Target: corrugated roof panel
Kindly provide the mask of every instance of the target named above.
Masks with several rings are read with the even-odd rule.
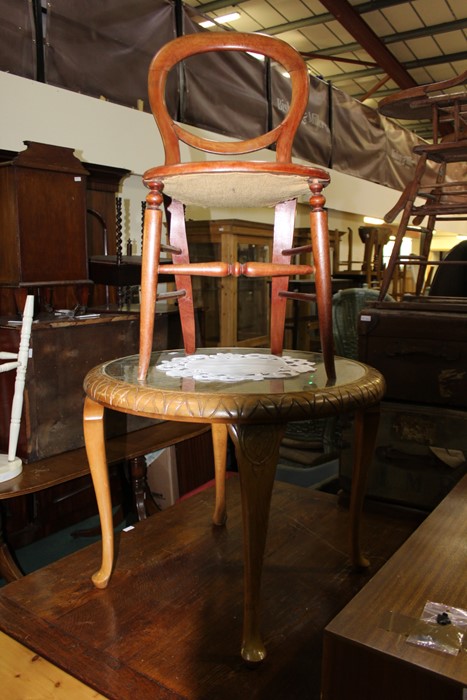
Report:
[[[382,14],[386,17],[388,21],[397,32],[401,32],[425,26],[418,13],[414,11],[411,2],[398,4],[392,7],[388,7],[381,10]]]
[[[465,51],[467,46],[467,38],[464,31],[460,30],[436,35],[436,41],[441,48],[444,54],[449,54],[455,52]]]

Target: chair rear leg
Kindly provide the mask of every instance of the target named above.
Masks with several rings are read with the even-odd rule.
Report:
[[[290,264],[290,255],[283,255],[282,251],[292,248],[295,222],[296,200],[291,200],[276,205],[275,211],[272,262],[280,264]],[[280,296],[280,292],[288,290],[290,276],[272,277],[270,312],[271,316],[270,327],[270,345],[272,354],[280,355],[283,349],[287,299]]]
[[[178,304],[185,352],[188,354],[194,353],[196,349],[196,330],[192,284],[190,275],[175,275],[175,283],[177,291],[183,291],[184,295],[178,298]],[[176,200],[172,200],[169,209],[171,215],[170,220],[170,245],[179,249],[181,253],[172,255],[174,264],[190,264],[190,259],[186,233],[185,216],[184,208],[182,203]]]

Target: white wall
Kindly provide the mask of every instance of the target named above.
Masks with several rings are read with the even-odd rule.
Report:
[[[15,76],[0,71],[0,93],[2,97],[0,149],[23,150],[26,140],[73,148],[77,156],[84,161],[129,169],[134,174],[125,180],[122,193],[126,213],[124,237],[139,240],[141,229],[141,201],[145,198],[146,190],[141,182],[141,174],[148,168],[163,162],[162,144],[152,116],[143,112]],[[399,195],[397,191],[331,170],[331,183],[325,192],[329,209],[336,211],[336,219],[342,223],[333,223],[333,211],[330,212],[330,228],[342,227],[343,212],[360,216],[367,215],[381,217],[393,206]],[[188,213],[193,219],[232,217],[266,221],[264,211],[248,210],[241,212],[192,210]],[[299,225],[307,226],[307,214],[299,212]],[[269,151],[258,153],[257,158],[272,159],[274,155]],[[458,224],[452,223],[449,230],[461,232]],[[191,156],[187,147],[185,155]]]

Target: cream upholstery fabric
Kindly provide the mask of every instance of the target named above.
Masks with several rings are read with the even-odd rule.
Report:
[[[255,207],[274,206],[278,203],[302,196],[310,196],[307,178],[295,175],[263,173],[204,173],[198,174],[176,175],[162,178],[164,185],[164,193],[183,203],[207,207]]]

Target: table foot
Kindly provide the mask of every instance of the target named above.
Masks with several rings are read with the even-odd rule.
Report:
[[[260,638],[254,645],[251,639],[248,644],[243,644],[241,651],[241,656],[246,665],[252,668],[257,668],[262,662],[266,657],[266,650]]]

